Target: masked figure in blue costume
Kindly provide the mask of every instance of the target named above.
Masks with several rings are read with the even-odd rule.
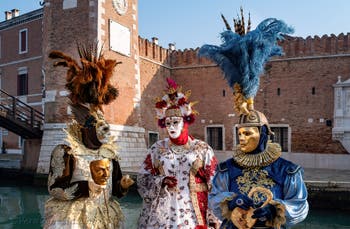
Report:
[[[231,219],[233,217],[240,218],[233,213],[235,208],[246,210],[254,209],[252,219],[256,219],[253,228],[285,228],[304,220],[308,213],[307,190],[303,181],[303,170],[300,166],[296,165],[291,162],[281,158],[281,148],[277,143],[273,143],[268,140],[271,133],[266,117],[255,109],[246,114],[241,115],[238,127],[239,144],[234,152],[233,157],[224,162],[220,163],[217,169],[217,173],[214,178],[212,191],[209,196],[209,207],[213,209],[216,216],[223,220],[221,228],[237,228]],[[263,193],[256,193],[252,195],[248,195],[251,190],[256,187],[262,187],[272,192],[273,198],[264,206],[259,208],[266,199]]]
[[[282,49],[277,45],[277,40],[282,39],[284,34],[292,33],[293,29],[280,20],[269,18],[260,23],[255,30],[250,31],[250,18],[246,31],[244,23],[243,10],[241,9],[241,19],[235,20],[235,31],[232,31],[226,19],[222,16],[227,29],[221,35],[223,42],[221,46],[205,45],[200,48],[199,55],[208,58],[218,64],[224,75],[229,85],[234,91],[234,108],[240,116],[237,132],[239,139],[239,143],[234,151],[233,157],[219,164],[213,180],[212,190],[209,196],[209,207],[213,210],[215,215],[222,220],[221,228],[235,229],[264,228],[287,228],[305,219],[308,213],[307,190],[303,180],[303,169],[291,162],[281,158],[281,147],[276,143],[272,143],[268,138],[273,134],[264,114],[254,109],[254,99],[259,87],[259,78],[263,71],[265,62],[272,56],[282,54]]]

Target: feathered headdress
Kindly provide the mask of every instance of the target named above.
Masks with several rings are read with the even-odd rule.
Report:
[[[88,148],[91,149],[98,149],[102,144],[97,136],[102,131],[95,128],[102,124],[109,128],[102,113],[102,105],[107,105],[118,97],[118,90],[110,82],[115,66],[121,62],[111,59],[106,59],[102,53],[102,51],[97,48],[97,42],[90,45],[78,45],[78,51],[80,59],[80,65],[70,56],[60,51],[53,51],[48,55],[51,59],[61,59],[54,63],[54,67],[59,66],[67,67],[66,82],[65,86],[70,92],[69,96],[70,100],[69,104],[72,110],[75,120],[68,125],[68,135],[74,136]]]
[[[283,35],[293,33],[293,29],[280,20],[273,18],[266,19],[259,24],[255,30],[250,31],[250,19],[249,17],[247,33],[245,33],[243,11],[241,8],[242,19],[234,20],[235,24],[235,33],[231,29],[225,18],[222,16],[226,26],[227,30],[221,33],[222,44],[220,46],[210,45],[203,45],[199,51],[199,56],[206,57],[217,63],[223,72],[229,86],[234,89],[235,97],[235,109],[240,113],[249,113],[249,110],[254,110],[253,101],[259,87],[259,78],[263,71],[265,63],[273,56],[278,55],[282,55],[282,48],[278,46],[277,41],[283,39]]]
[[[117,88],[113,86],[110,82],[115,66],[121,62],[111,59],[106,59],[102,53],[102,51],[97,49],[97,43],[95,43],[90,45],[84,46],[78,44],[78,50],[81,66],[70,56],[60,51],[52,51],[49,55],[50,58],[55,59],[62,59],[54,63],[54,66],[62,66],[68,68],[66,78],[66,87],[70,92],[69,98],[70,98],[73,104],[90,104],[93,108],[102,110],[102,105],[106,105],[118,97],[119,94]]]
[[[164,96],[161,98],[157,97],[155,100],[156,117],[158,120],[158,125],[163,128],[165,127],[165,121],[166,117],[176,116],[184,118],[184,122],[191,124],[194,122],[195,118],[194,116],[199,113],[192,108],[197,102],[189,102],[188,99],[191,95],[191,91],[189,90],[182,94],[182,87],[177,85],[175,81],[167,77],[167,90],[164,91]]]

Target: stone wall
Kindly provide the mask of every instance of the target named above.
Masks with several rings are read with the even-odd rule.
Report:
[[[146,154],[145,141],[144,134],[145,132],[143,128],[131,127],[124,126],[118,125],[111,125],[111,129],[112,135],[116,137],[115,142],[118,147],[118,152],[121,159],[120,162],[123,171],[129,171],[133,172],[138,171],[143,161]],[[42,174],[47,174],[49,170],[50,161],[51,153],[55,146],[59,144],[67,144],[66,140],[66,134],[63,130],[67,126],[64,124],[57,123],[55,124],[44,124],[44,134],[41,147],[39,160],[38,164],[37,173]]]

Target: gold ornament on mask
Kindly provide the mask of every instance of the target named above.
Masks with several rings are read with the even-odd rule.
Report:
[[[265,115],[262,113],[256,110],[252,110],[247,114],[241,114],[239,120],[238,128],[245,127],[260,127],[265,125],[267,127],[269,136],[274,134],[271,130],[267,119]]]
[[[165,116],[168,117],[182,117],[182,114],[180,109],[178,108],[173,108],[175,109],[169,108],[171,109],[167,109],[165,112]]]

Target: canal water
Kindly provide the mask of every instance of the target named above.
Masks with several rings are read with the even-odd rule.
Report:
[[[44,213],[44,205],[49,196],[45,187],[31,186],[26,186],[0,184],[0,229],[42,229]],[[292,228],[295,229],[350,229],[350,211],[312,209],[312,205],[309,214],[306,220]],[[119,200],[123,211],[127,220],[125,229],[137,229],[137,220],[140,210],[142,201],[138,194],[136,192],[131,192],[126,196]]]

